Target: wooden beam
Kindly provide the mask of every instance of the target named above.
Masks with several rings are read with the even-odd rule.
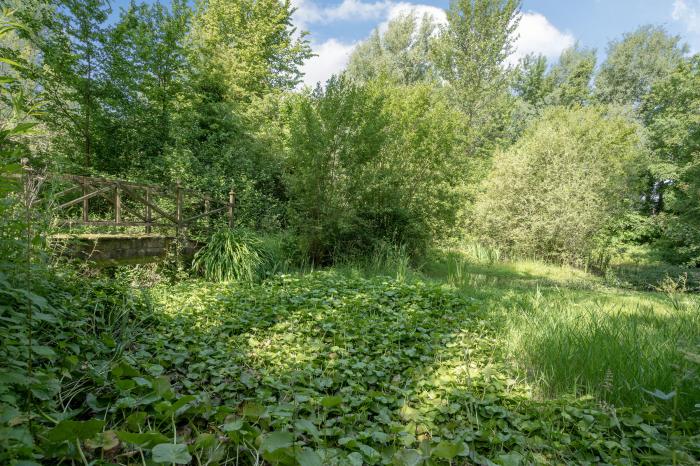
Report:
[[[55,209],[63,209],[72,205],[83,202],[85,200],[99,195],[112,189],[112,186],[107,186],[109,187],[102,188],[97,191],[87,194],[66,203],[60,205]]]
[[[188,223],[194,220],[220,212],[225,210],[228,209],[228,206],[224,207],[223,207],[209,211],[205,211],[204,213],[193,216],[184,220],[183,223]]]
[[[130,187],[122,186],[123,190],[127,194],[133,199],[149,207],[154,211],[176,224],[177,224],[177,219],[149,201],[147,201],[141,196],[134,192]]]

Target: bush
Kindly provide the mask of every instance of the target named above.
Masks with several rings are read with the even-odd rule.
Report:
[[[546,112],[513,147],[495,156],[492,171],[484,181],[475,208],[475,228],[482,242],[499,248],[510,255],[533,257],[579,265],[589,265],[592,261],[605,264],[610,244],[606,232],[615,220],[629,211],[634,201],[632,183],[643,152],[637,125],[625,117],[603,107],[593,108],[554,108]]]
[[[384,243],[404,246],[411,256],[424,252],[430,243],[451,234],[459,205],[455,190],[460,171],[457,167],[456,138],[457,116],[440,93],[423,84],[388,89],[380,81],[359,85],[340,78],[329,81],[325,91],[318,89],[313,94],[294,96],[287,110],[289,153],[286,178],[290,201],[289,221],[293,231],[298,235],[301,248],[315,264],[327,264],[360,256],[369,256]]]
[[[193,268],[203,274],[208,280],[217,281],[225,281],[254,282],[263,276],[272,263],[272,257],[264,247],[262,240],[256,235],[248,230],[223,228],[217,231],[210,237],[205,246],[196,253],[193,263]]]

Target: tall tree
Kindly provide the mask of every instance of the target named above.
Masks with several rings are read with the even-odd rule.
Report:
[[[104,49],[105,61],[105,89],[103,100],[105,115],[98,124],[101,133],[111,135],[101,139],[99,168],[106,171],[125,173],[137,169],[139,174],[154,179],[162,179],[165,166],[163,157],[167,148],[173,148],[173,116],[179,101],[185,98],[183,92],[190,78],[187,56],[186,41],[191,11],[184,0],[174,0],[169,9],[160,3],[150,4],[137,4],[133,2],[122,12],[119,22],[109,31]],[[117,145],[110,142],[115,137],[122,142]]]
[[[561,105],[565,106],[578,105],[584,105],[590,101],[592,91],[591,86],[596,63],[596,55],[595,50],[581,48],[576,45],[563,51],[558,62],[552,68],[548,76],[551,83],[551,91],[546,100],[549,105]]]
[[[681,44],[679,36],[669,35],[662,27],[648,25],[639,27],[635,32],[625,34],[621,40],[612,40],[608,46],[607,57],[600,70],[595,82],[596,93],[601,102],[609,103],[639,105],[645,94],[649,92],[655,82],[673,72],[682,61],[688,49],[686,45]]]
[[[649,142],[654,158],[650,171],[655,188],[650,199],[656,206],[655,211],[663,214],[667,257],[671,262],[683,262],[693,265],[700,265],[700,80],[700,55],[695,55],[666,77],[656,82],[643,103],[641,110],[649,135]]]
[[[466,117],[465,128],[470,152],[478,152],[479,148],[490,147],[495,134],[506,120],[507,104],[506,94],[508,79],[503,66],[513,47],[514,34],[520,19],[520,0],[453,0],[447,13],[448,25],[442,29],[441,35],[436,45],[436,61],[442,77],[449,82],[455,94],[455,98]]]
[[[407,14],[392,20],[388,25],[386,31],[382,33],[379,29],[375,30],[367,40],[358,45],[350,57],[346,72],[348,76],[357,81],[365,82],[381,77],[388,79],[392,83],[407,84],[423,81],[430,81],[435,79],[435,67],[431,55],[431,43],[437,26],[432,17],[426,14],[420,19],[414,14]]]
[[[300,65],[312,54],[304,33],[297,35],[291,21],[292,9],[290,0],[197,0],[191,38],[196,50],[195,60],[199,69],[214,76],[225,83],[228,95],[235,100],[248,101],[255,96],[259,97],[275,89],[291,89],[301,81]]]
[[[38,37],[37,45],[41,52],[47,71],[41,75],[41,84],[46,90],[47,103],[46,110],[47,121],[52,128],[62,133],[61,145],[69,160],[74,163],[80,163],[72,153],[82,154],[82,167],[88,168],[92,167],[95,142],[95,122],[99,109],[98,100],[102,91],[103,79],[103,46],[105,31],[105,22],[110,12],[109,5],[105,0],[62,0],[56,4],[53,14],[46,16],[46,26]]]
[[[513,70],[513,74],[511,87],[515,95],[519,97],[526,103],[535,107],[541,107],[545,102],[545,98],[551,91],[552,84],[547,75],[548,71],[548,65],[546,57],[539,55],[529,54],[519,60],[517,67]]]
[[[623,115],[612,113],[606,107],[555,107],[546,109],[540,117],[513,146],[496,154],[492,170],[482,183],[482,189],[476,205],[474,223],[481,240],[517,255],[533,256],[573,263],[584,264],[596,256],[605,259],[606,228],[628,210],[635,193],[630,190],[630,176],[638,167],[642,149],[639,125]]]

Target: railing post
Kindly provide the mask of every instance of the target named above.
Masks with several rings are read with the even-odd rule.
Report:
[[[146,233],[149,234],[152,232],[151,220],[151,210],[150,205],[146,204],[145,209],[146,226],[145,229]],[[147,186],[146,190],[145,197],[147,203],[151,203],[151,198],[150,194],[151,190]]]
[[[233,228],[233,215],[235,200],[235,193],[233,189],[231,189],[229,193],[228,217],[229,228]]]
[[[89,219],[89,199],[84,199],[82,202],[82,219],[83,223],[87,223]],[[85,181],[83,180],[81,184],[82,184],[82,195],[85,196],[87,195],[87,185]]]
[[[118,226],[121,222],[121,191],[119,182],[115,182],[115,221]]]
[[[208,196],[205,196],[204,201],[204,211],[208,228],[212,227],[211,226],[211,219],[209,215],[210,205],[210,201]]]

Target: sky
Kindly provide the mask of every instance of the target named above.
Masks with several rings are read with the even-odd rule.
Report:
[[[597,49],[600,60],[604,59],[608,42],[645,24],[663,25],[670,33],[679,35],[693,53],[700,52],[700,0],[524,0],[515,51],[510,59],[512,63],[528,53],[541,53],[554,61],[564,49],[578,42],[582,46]],[[393,18],[411,11],[421,15],[425,13],[433,15],[437,21],[445,21],[444,11],[449,5],[449,0],[322,0],[291,0],[296,9],[293,19],[298,28],[309,32],[308,38],[316,56],[308,60],[303,67],[305,84],[314,85],[343,70],[353,49],[376,28],[384,26]],[[112,5],[116,11],[129,0],[113,0]]]

